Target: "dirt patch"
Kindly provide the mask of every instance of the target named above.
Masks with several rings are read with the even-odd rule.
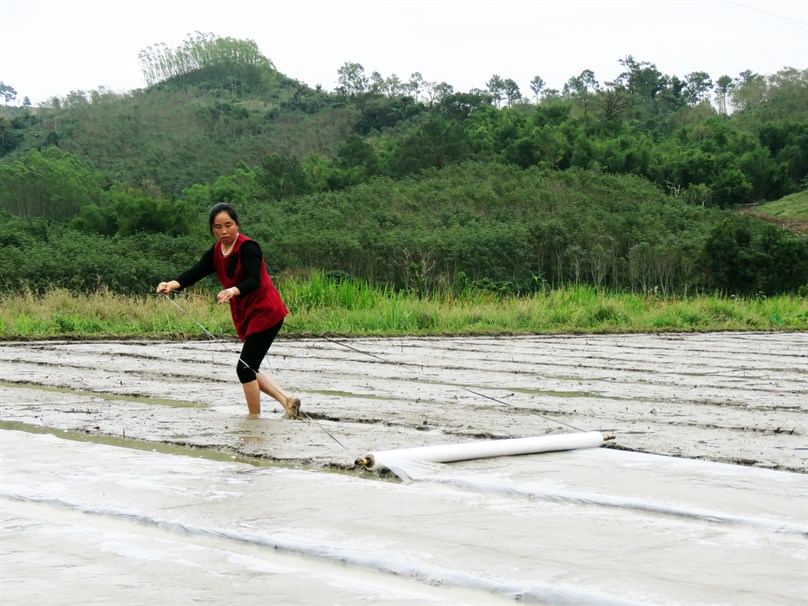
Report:
[[[753,208],[743,209],[743,214],[751,215],[759,219],[779,226],[799,234],[808,234],[808,222],[800,221],[778,216],[768,214],[757,211]]]
[[[0,421],[9,426],[209,449],[219,453],[328,468],[353,468],[356,458],[373,450],[594,429],[616,435],[611,448],[808,472],[808,333],[714,333],[710,334],[376,339],[276,341],[264,367],[291,393],[302,399],[303,420],[282,420],[283,409],[267,398],[261,419],[248,418],[234,370],[240,348],[235,341],[166,342],[142,341],[90,342],[9,342],[0,344]]]

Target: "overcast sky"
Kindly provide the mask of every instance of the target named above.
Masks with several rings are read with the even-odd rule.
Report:
[[[493,74],[516,81],[524,96],[530,96],[530,80],[538,74],[549,88],[561,89],[570,78],[589,68],[600,83],[612,80],[622,71],[619,60],[631,54],[636,60],[653,63],[663,74],[682,76],[695,71],[705,71],[715,80],[722,75],[735,76],[747,69],[767,76],[787,66],[808,70],[808,2],[801,0],[226,0],[0,0],[0,81],[17,89],[19,104],[27,95],[34,104],[77,90],[109,89],[120,93],[145,86],[138,57],[140,51],[158,42],[177,48],[195,31],[254,41],[262,53],[285,75],[333,91],[340,66],[349,61],[361,64],[368,76],[375,70],[385,77],[395,74],[405,81],[416,70],[429,82],[448,82],[459,92],[483,87]]]

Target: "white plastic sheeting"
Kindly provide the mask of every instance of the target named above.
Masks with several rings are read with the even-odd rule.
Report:
[[[393,470],[410,462],[422,462],[445,463],[495,457],[520,455],[598,447],[603,443],[604,437],[600,432],[591,431],[566,434],[559,434],[520,438],[491,440],[377,451],[371,453],[357,460],[358,464],[373,470],[385,468]]]
[[[808,475],[598,448],[445,464],[434,463],[417,481],[401,483],[348,474],[273,467],[138,450],[5,430],[0,434],[0,586],[5,603],[53,606],[69,603],[132,605],[169,603],[181,606],[203,603],[370,606],[544,604],[571,606],[654,604],[658,606],[788,606],[805,602]]]

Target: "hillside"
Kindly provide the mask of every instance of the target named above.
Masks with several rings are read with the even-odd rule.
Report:
[[[313,153],[333,156],[339,144],[347,135],[356,116],[355,108],[331,104],[307,112],[299,99],[314,92],[274,72],[262,91],[231,95],[218,86],[212,88],[204,83],[192,83],[180,78],[123,96],[106,94],[92,100],[70,99],[60,108],[32,112],[17,120],[27,125],[21,131],[22,139],[11,157],[20,158],[30,151],[51,144],[88,161],[108,180],[134,186],[149,185],[168,195],[175,195],[193,184],[207,181],[213,176],[231,173],[241,163],[256,167],[266,155],[273,153],[299,157]]]
[[[516,293],[573,283],[637,290],[764,292],[795,291],[808,282],[808,239],[772,228],[753,215],[738,216],[743,205],[779,200],[788,208],[798,205],[808,172],[808,72],[788,68],[771,77],[745,73],[731,86],[734,114],[719,113],[709,102],[703,84],[662,74],[649,62],[625,61],[626,72],[608,86],[574,77],[564,91],[546,91],[532,101],[491,81],[489,89],[459,92],[446,83],[402,83],[365,76],[357,64],[345,64],[337,91],[313,90],[279,71],[248,42],[205,37],[151,58],[150,87],[120,96],[102,91],[73,93],[42,108],[5,108],[0,115],[0,210],[6,217],[0,236],[5,284],[45,289],[51,283],[83,290],[103,286],[126,291],[172,270],[161,253],[171,249],[177,263],[208,242],[202,218],[215,201],[231,201],[243,209],[252,233],[266,241],[276,272],[322,268],[406,288],[478,287]],[[106,251],[111,264],[84,258],[83,248]],[[757,209],[785,221],[790,211],[762,204]],[[49,262],[53,253],[71,261],[68,268]]]
[[[786,196],[782,199],[757,205],[743,211],[761,219],[784,227],[798,233],[808,234],[808,190]]]
[[[211,37],[192,39],[178,49],[163,49],[141,58],[150,86],[121,96],[105,91],[74,92],[44,108],[5,107],[0,114],[0,165],[25,160],[31,152],[54,145],[93,166],[108,183],[141,188],[159,195],[176,196],[188,187],[232,173],[239,165],[258,169],[269,156],[296,160],[304,167],[310,190],[332,190],[380,174],[398,177],[460,161],[479,160],[558,169],[577,168],[641,175],[672,195],[684,195],[691,203],[724,207],[775,199],[802,190],[808,167],[808,72],[789,68],[769,76],[745,73],[723,89],[724,104],[729,90],[734,114],[719,113],[709,102],[711,92],[702,80],[690,82],[658,71],[652,63],[624,60],[626,71],[614,82],[604,86],[591,78],[573,77],[564,91],[543,91],[532,101],[493,78],[486,90],[455,91],[450,84],[367,77],[360,65],[345,63],[340,74],[341,85],[333,92],[311,88],[276,70],[251,42]]]

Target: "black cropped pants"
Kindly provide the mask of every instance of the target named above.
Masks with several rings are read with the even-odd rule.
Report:
[[[257,373],[260,369],[260,366],[270,347],[283,325],[283,319],[274,326],[264,331],[248,335],[245,339],[243,345],[240,358],[237,365],[237,374],[241,383],[248,383],[257,379]]]

